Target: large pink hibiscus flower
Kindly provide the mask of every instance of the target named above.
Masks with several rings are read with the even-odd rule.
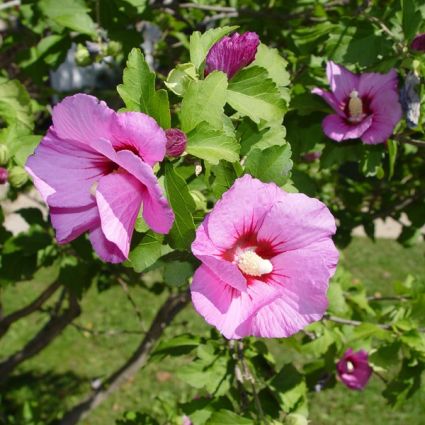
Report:
[[[192,246],[193,253],[202,263],[195,273],[191,287],[192,300],[197,311],[211,324],[217,327],[226,338],[236,339],[251,335],[263,337],[288,337],[321,317],[328,306],[326,294],[329,280],[333,274],[338,260],[338,253],[331,238],[335,231],[335,220],[325,205],[319,201],[300,194],[286,193],[273,183],[266,184],[248,175],[236,180],[197,230],[196,238]]]
[[[326,117],[322,124],[324,133],[330,138],[339,142],[344,140],[360,138],[366,144],[376,144],[385,142],[391,135],[396,125],[402,117],[402,112],[397,87],[398,83],[396,71],[392,70],[385,74],[374,73],[354,74],[345,68],[330,61],[327,65],[327,76],[331,89],[331,93],[318,88],[313,89],[312,93],[319,95],[332,107],[335,113]]]
[[[67,243],[89,230],[91,243],[99,256],[105,261],[115,263],[123,261],[128,257],[131,239],[136,218],[142,205],[145,222],[157,233],[167,233],[172,226],[174,215],[162,193],[152,169],[152,165],[162,160],[165,154],[166,139],[165,134],[154,119],[142,113],[134,112],[116,113],[93,96],[78,94],[66,98],[53,109],[53,123],[33,155],[27,161],[26,168],[33,178],[35,185],[50,208],[51,220],[59,243]]]

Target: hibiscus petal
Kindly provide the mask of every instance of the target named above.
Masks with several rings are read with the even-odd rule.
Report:
[[[77,208],[60,208],[54,207],[50,208],[50,213],[52,225],[56,232],[56,238],[59,244],[67,243],[75,239],[86,231],[98,226],[100,222],[98,210],[96,204],[93,199],[93,204]]]
[[[208,233],[211,240],[218,248],[223,249],[231,248],[240,236],[252,232],[256,232],[260,227],[264,217],[274,203],[284,198],[284,193],[279,187],[272,183],[265,184],[249,175],[246,175],[241,178],[237,179],[232,187],[222,196],[221,200],[217,202],[214,208],[214,214],[209,215],[208,228]]]
[[[330,138],[338,142],[349,139],[353,139],[360,138],[369,128],[372,124],[373,117],[371,116],[366,117],[364,120],[357,124],[347,124],[346,120],[341,117],[337,115],[329,115],[323,120],[322,127],[325,134]]]
[[[94,249],[98,255],[103,261],[111,263],[121,263],[127,259],[123,254],[120,248],[115,244],[107,240],[100,226],[98,226],[90,231],[89,237],[92,245]]]
[[[402,111],[397,92],[389,90],[385,92],[376,94],[371,103],[370,106],[373,111],[373,120],[370,127],[361,137],[362,141],[367,144],[376,144],[385,142],[392,134],[396,125],[401,119],[402,115]]]
[[[246,292],[239,292],[219,279],[208,267],[202,265],[195,273],[190,289],[194,306],[198,313],[204,317],[207,322],[214,326],[228,339],[237,339],[251,335],[250,323],[249,319],[258,309],[278,296],[277,292],[266,284],[262,282],[256,282],[252,285],[260,284],[261,286],[257,292],[258,296],[254,297]]]
[[[65,207],[76,208],[93,204],[94,199],[90,193],[90,189],[94,181],[97,181],[100,177],[108,172],[109,161],[101,155],[87,146],[77,142],[60,139],[54,131],[49,130],[33,154],[27,160],[26,167],[30,174],[38,179],[34,182],[49,206],[64,208]],[[40,184],[41,180],[46,184]]]
[[[144,188],[140,182],[130,174],[123,172],[109,174],[101,178],[96,190],[96,199],[99,211],[101,222],[101,228],[106,239],[110,242],[114,243],[120,250],[123,256],[127,258],[129,253],[131,238],[134,230],[134,226],[142,201],[142,195]]]
[[[359,76],[351,72],[344,67],[337,64],[330,60],[327,64],[327,77],[332,91],[338,103],[345,102],[349,98],[350,94],[353,90],[358,90]]]
[[[54,129],[59,138],[74,140],[89,145],[94,141],[101,138],[108,139],[112,137],[110,128],[112,119],[114,118],[115,112],[108,107],[105,102],[99,101],[96,97],[84,94],[75,94],[77,95],[67,97],[61,102],[54,107],[52,116]]]
[[[360,97],[367,97],[373,99],[377,94],[386,92],[388,90],[396,91],[398,83],[396,70],[392,69],[388,73],[384,74],[378,73],[364,73],[360,75],[358,90]]]
[[[266,215],[257,235],[258,241],[268,241],[272,246],[275,252],[282,252],[306,247],[316,241],[330,238],[336,231],[335,220],[327,207],[323,203],[318,200],[299,193],[288,193],[283,201],[276,203]]]
[[[315,88],[310,92],[313,94],[319,95],[321,97],[325,100],[328,104],[339,116],[344,117],[346,116],[344,110],[343,111],[344,105],[344,104],[339,103],[336,99],[333,93],[328,92],[323,90],[319,88]]]
[[[137,152],[140,157],[147,163],[152,165],[159,161],[162,161],[165,155],[166,147],[166,134],[153,118],[143,113],[137,112],[123,112],[116,114],[111,128],[114,136],[112,143],[116,150],[125,149]]]

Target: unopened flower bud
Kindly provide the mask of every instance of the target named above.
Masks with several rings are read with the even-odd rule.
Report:
[[[0,144],[0,165],[6,165],[10,158],[9,150],[8,149],[6,145],[2,144]]]
[[[87,66],[91,64],[90,54],[88,49],[84,46],[82,44],[78,44],[77,47],[75,54],[75,60],[78,66]]]
[[[172,157],[179,157],[184,151],[186,147],[187,143],[187,138],[186,134],[182,131],[178,129],[173,128],[165,130],[167,140],[166,147],[166,155]]]
[[[107,55],[110,55],[114,57],[118,55],[122,50],[122,44],[116,41],[110,41],[107,46]]]
[[[0,167],[0,184],[5,184],[8,180],[8,172],[6,168]]]
[[[20,166],[13,166],[9,172],[9,181],[12,186],[16,188],[18,188],[24,185],[28,180],[28,175],[24,168]]]
[[[413,40],[411,44],[411,48],[414,50],[422,52],[425,52],[425,33],[421,33],[423,34],[418,34]]]

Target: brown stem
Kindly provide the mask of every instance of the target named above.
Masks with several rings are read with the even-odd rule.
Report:
[[[31,303],[23,308],[14,312],[7,316],[3,317],[0,321],[0,338],[6,333],[11,325],[15,322],[29,315],[37,310],[41,307],[43,303],[49,299],[59,287],[60,283],[56,281],[49,286],[42,294]]]
[[[122,384],[136,374],[146,363],[150,353],[162,334],[164,330],[171,322],[176,315],[185,307],[189,300],[189,295],[187,292],[169,296],[158,311],[146,335],[131,357],[120,368],[110,375],[102,385],[91,393],[79,404],[64,415],[60,425],[74,425],[78,423],[107,398],[111,394],[117,390]]]
[[[60,316],[52,316],[48,323],[43,327],[33,339],[29,341],[23,349],[13,354],[6,360],[0,363],[0,385],[4,383],[13,371],[22,363],[37,354],[47,346],[80,314],[81,310],[76,297],[70,293],[69,296],[69,307]]]

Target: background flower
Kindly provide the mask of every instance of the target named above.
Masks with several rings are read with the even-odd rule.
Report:
[[[288,337],[312,322],[320,319],[327,307],[326,295],[329,278],[333,275],[338,259],[338,253],[331,238],[335,231],[335,221],[326,206],[319,201],[300,194],[286,193],[273,183],[267,184],[246,175],[236,181],[217,204],[198,229],[195,241],[192,246],[193,253],[203,263],[196,272],[191,286],[192,300],[197,311],[211,324],[216,326],[226,338],[240,338],[251,335],[265,337]]]
[[[349,388],[357,390],[362,390],[367,384],[372,373],[372,369],[369,365],[368,360],[368,353],[363,350],[356,352],[355,353],[350,347],[344,354],[337,364],[337,370],[340,380]]]
[[[323,130],[328,137],[339,142],[344,140],[360,138],[366,144],[384,143],[391,135],[396,125],[400,120],[402,115],[401,107],[398,99],[397,82],[397,75],[394,69],[385,74],[373,73],[355,74],[329,60],[327,67],[327,76],[331,89],[331,93],[318,88],[313,89],[312,93],[319,95],[333,108],[336,113],[325,118],[322,124]]]

